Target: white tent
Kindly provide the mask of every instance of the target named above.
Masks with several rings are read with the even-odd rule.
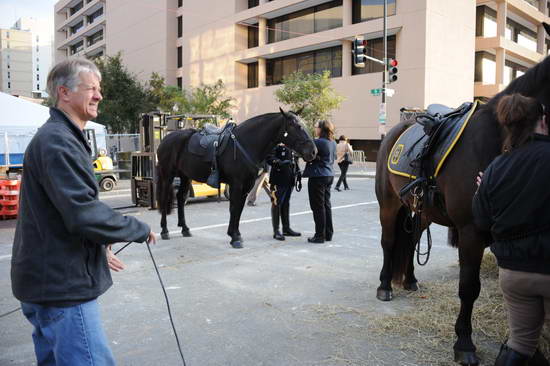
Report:
[[[39,127],[43,125],[49,117],[49,108],[35,103],[0,92],[0,165],[21,165],[25,150],[30,141]],[[95,130],[96,140],[98,149],[102,148],[106,150],[106,130],[104,125],[89,121],[85,128]]]

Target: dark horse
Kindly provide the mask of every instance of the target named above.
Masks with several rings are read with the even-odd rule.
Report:
[[[280,113],[270,113],[257,116],[238,125],[233,131],[237,141],[248,155],[251,161],[246,158],[242,151],[235,147],[231,139],[224,151],[218,158],[218,168],[222,182],[228,184],[230,188],[230,220],[227,233],[231,238],[230,244],[235,248],[242,248],[242,240],[239,228],[240,217],[245,203],[246,196],[253,186],[258,173],[258,168],[260,164],[278,143],[284,143],[305,160],[309,161],[315,158],[317,151],[315,144],[298,116],[292,112],[286,112],[281,109]],[[203,161],[202,157],[190,153],[187,146],[187,141],[198,130],[192,128],[174,132],[165,137],[158,148],[157,155],[158,159],[157,172],[157,197],[159,205],[159,210],[162,215],[161,222],[162,231],[161,235],[163,239],[169,239],[166,219],[166,215],[171,213],[173,202],[173,181],[175,177],[179,177],[181,183],[176,196],[178,205],[178,226],[182,227],[182,236],[192,236],[185,222],[184,205],[189,191],[191,180],[206,182],[211,172],[211,165]]]
[[[436,179],[436,184],[444,198],[444,211],[436,208],[425,208],[421,217],[423,230],[432,222],[449,227],[449,237],[452,245],[458,247],[460,271],[458,294],[461,302],[460,312],[455,324],[455,331],[458,338],[454,345],[455,361],[464,365],[477,365],[479,360],[476,354],[476,348],[471,338],[472,328],[471,318],[474,303],[480,292],[480,266],[484,250],[490,242],[490,235],[474,227],[471,209],[472,198],[476,190],[475,179],[478,172],[484,171],[493,159],[501,153],[503,135],[495,114],[497,104],[501,97],[508,94],[518,93],[535,98],[548,107],[550,103],[550,57],[547,58],[510,83],[506,89],[496,95],[485,104],[478,107],[464,131],[462,136],[447,159],[445,165]],[[377,160],[376,185],[376,193],[380,208],[380,219],[382,227],[381,242],[384,260],[380,276],[381,283],[377,291],[378,300],[388,301],[392,299],[392,282],[403,285],[405,289],[413,291],[418,288],[413,263],[415,238],[403,227],[407,218],[410,195],[404,197],[405,202],[400,201],[399,190],[410,181],[406,178],[389,173],[387,163],[388,155],[400,134],[412,123],[403,122],[392,128],[382,143]]]

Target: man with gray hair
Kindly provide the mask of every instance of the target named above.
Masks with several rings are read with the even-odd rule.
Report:
[[[97,300],[112,284],[110,269],[116,271],[124,270],[124,264],[111,253],[110,245],[117,242],[156,242],[156,237],[147,225],[132,217],[123,216],[98,200],[98,187],[93,171],[90,148],[83,132],[86,122],[97,117],[99,103],[102,99],[100,84],[101,78],[100,72],[92,62],[84,59],[70,59],[62,62],[53,67],[48,76],[48,91],[56,105],[50,109],[50,118],[36,133],[26,150],[20,197],[20,208],[13,246],[11,269],[12,292],[21,301],[23,313],[34,327],[33,338],[38,365],[102,365],[115,365],[114,359],[101,324]]]

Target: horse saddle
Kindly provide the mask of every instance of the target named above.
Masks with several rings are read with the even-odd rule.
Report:
[[[233,123],[229,123],[222,128],[218,128],[214,125],[208,124],[201,130],[193,134],[189,140],[188,145],[189,152],[195,155],[201,156],[204,162],[213,162],[213,160],[223,152],[228,143],[232,131],[236,125]]]
[[[388,168],[391,173],[413,179],[420,177],[429,178],[434,178],[440,173],[445,161],[460,138],[471,117],[478,105],[477,101],[473,103],[465,103],[454,109],[438,104],[428,106],[427,112],[416,117],[416,122],[402,133],[394,144],[388,158]]]

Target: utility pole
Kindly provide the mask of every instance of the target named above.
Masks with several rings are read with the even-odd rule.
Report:
[[[382,141],[385,136],[386,132],[387,109],[386,104],[386,77],[388,69],[387,68],[387,11],[387,0],[384,0],[383,15],[383,44],[384,50],[383,65],[382,84],[381,103],[379,117],[379,122],[380,124],[379,129]]]

